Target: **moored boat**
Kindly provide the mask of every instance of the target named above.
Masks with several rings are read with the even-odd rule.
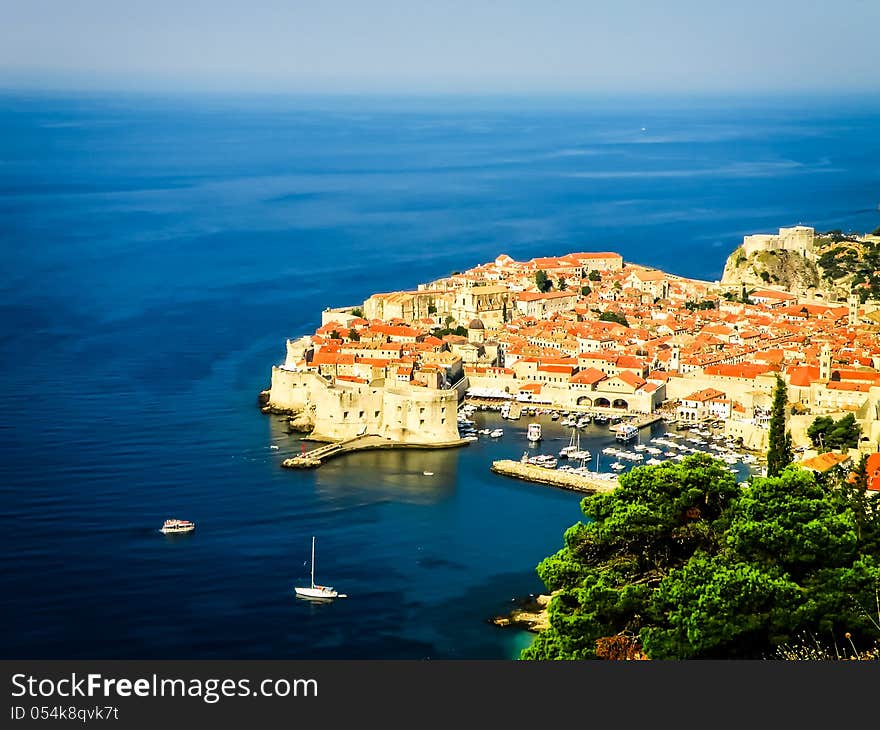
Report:
[[[529,423],[527,431],[527,439],[531,442],[537,442],[541,440],[542,436],[542,431],[540,423]]]

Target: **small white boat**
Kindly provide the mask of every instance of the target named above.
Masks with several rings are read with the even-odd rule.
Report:
[[[168,519],[164,521],[162,528],[159,531],[165,534],[192,532],[195,528],[195,524],[192,522],[187,520],[173,519]]]
[[[338,598],[347,598],[346,594],[341,594],[336,591],[334,587],[315,584],[314,578],[315,558],[315,538],[313,535],[312,542],[311,575],[311,583],[310,587],[295,587],[295,592],[298,597],[323,600]]]
[[[428,476],[433,476],[434,474],[434,472],[430,471],[423,471],[423,475]]]
[[[540,423],[529,423],[527,431],[527,439],[531,442],[536,442],[541,440],[542,436],[542,431]]]
[[[623,441],[628,441],[634,438],[638,435],[638,429],[630,424],[623,424],[616,429],[616,439]]]
[[[280,446],[273,444],[269,446],[271,450],[278,450]]]
[[[618,471],[622,470],[626,468],[625,465],[619,462],[615,462],[610,465],[613,470]]]
[[[490,434],[489,435],[493,438],[497,438],[502,437],[504,433],[503,429],[498,428],[493,430],[492,430]]]

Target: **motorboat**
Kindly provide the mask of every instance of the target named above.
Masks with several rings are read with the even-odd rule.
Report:
[[[623,441],[630,441],[638,435],[638,429],[634,426],[630,424],[623,424],[616,429],[616,439]]]
[[[504,432],[502,428],[498,428],[493,430],[489,433],[490,437],[494,438],[498,438],[503,436]]]
[[[166,519],[159,531],[165,534],[185,533],[193,531],[196,525],[192,522],[187,520],[173,519]]]
[[[542,429],[539,423],[534,422],[528,425],[527,434],[527,439],[531,442],[539,442],[542,438]]]

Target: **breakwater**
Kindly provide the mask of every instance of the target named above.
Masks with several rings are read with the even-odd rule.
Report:
[[[501,475],[586,493],[611,492],[617,486],[618,482],[616,475],[611,479],[607,479],[596,476],[587,476],[569,473],[512,460],[499,460],[492,463],[491,471]]]
[[[319,466],[327,460],[342,454],[374,449],[439,449],[466,446],[471,442],[464,439],[440,443],[431,443],[421,444],[397,442],[378,435],[366,435],[343,441],[326,444],[296,456],[283,460],[281,466],[285,468],[314,468]]]

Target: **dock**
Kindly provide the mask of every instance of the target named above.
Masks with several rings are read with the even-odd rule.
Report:
[[[285,468],[315,468],[320,466],[329,459],[347,453],[375,449],[397,449],[401,448],[422,449],[450,448],[470,445],[469,441],[462,439],[450,442],[425,444],[411,443],[402,443],[377,435],[366,434],[342,441],[328,443],[282,461],[281,466]]]
[[[613,431],[625,423],[633,426],[639,429],[653,424],[663,420],[662,415],[656,414],[644,414],[632,420],[627,420],[621,423],[613,424],[608,428]]]
[[[499,460],[492,463],[491,471],[498,474],[527,481],[544,484],[587,494],[612,492],[619,485],[616,474],[613,479],[604,479],[597,476],[584,476],[528,464],[519,461],[509,460]]]

